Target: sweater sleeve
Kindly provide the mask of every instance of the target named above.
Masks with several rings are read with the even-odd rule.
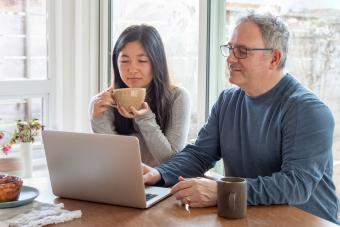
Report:
[[[92,115],[95,97],[93,97],[90,102],[89,111],[91,113],[89,113],[91,117],[90,120],[92,131],[96,133],[109,134],[117,134],[113,122],[114,124],[114,119],[113,108],[110,108],[99,117],[93,118]]]
[[[175,154],[182,150],[187,142],[187,138],[189,129],[190,121],[190,100],[189,95],[185,89],[181,88],[176,88],[173,101],[171,115],[168,127],[166,129],[164,134],[157,123],[155,115],[150,109],[147,113],[141,116],[134,119],[134,121],[137,125],[139,130],[143,137],[146,145],[148,149],[152,155],[159,163],[163,163],[167,161]]]
[[[178,182],[178,176],[189,177],[194,177],[203,176],[205,172],[212,168],[215,164],[221,157],[219,138],[219,110],[224,96],[221,95],[218,102],[214,105],[207,121],[200,131],[194,145],[188,145],[184,148],[182,152],[173,157],[170,161],[155,168],[160,172],[164,186],[168,187],[173,185]]]
[[[274,173],[270,176],[260,176],[256,178],[247,179],[248,185],[248,204],[252,205],[263,204],[288,204],[295,205],[302,204],[308,201],[313,191],[319,183],[323,176],[326,168],[332,160],[332,156],[331,151],[334,126],[334,120],[330,111],[325,105],[316,100],[308,100],[291,107],[287,112],[283,118],[282,139],[282,162],[281,171]]]

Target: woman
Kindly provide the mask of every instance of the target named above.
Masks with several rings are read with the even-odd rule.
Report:
[[[145,163],[152,166],[156,166],[169,160],[171,156],[182,150],[185,144],[186,144],[190,121],[190,101],[188,93],[182,88],[171,85],[170,80],[165,53],[163,44],[159,34],[155,28],[145,25],[134,25],[125,29],[118,39],[115,45],[112,58],[114,74],[114,85],[108,89],[96,95],[92,100],[90,105],[91,117],[91,125],[94,132],[101,133],[128,135],[133,135],[138,137],[140,145],[142,160]],[[112,97],[115,88],[142,87],[147,89],[146,102],[143,103],[142,109],[138,110],[132,107],[128,110],[121,107],[114,108],[115,103]]]

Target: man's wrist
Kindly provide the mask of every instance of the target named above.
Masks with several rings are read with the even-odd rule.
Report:
[[[154,169],[158,176],[157,177],[157,182],[154,184],[157,186],[162,186],[166,183],[165,182],[162,175],[161,171],[157,168]]]

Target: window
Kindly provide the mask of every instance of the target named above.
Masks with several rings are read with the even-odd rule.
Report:
[[[223,24],[225,24],[224,31],[229,32],[238,15],[252,9],[257,10],[268,10],[284,18],[289,28],[291,35],[286,71],[290,73],[319,96],[332,110],[335,121],[335,127],[333,143],[333,152],[335,167],[335,182],[340,188],[340,167],[337,168],[340,158],[340,127],[339,123],[340,115],[340,80],[339,78],[340,70],[338,66],[340,62],[339,58],[340,52],[339,44],[340,40],[340,2],[330,0],[319,1],[301,0],[297,2],[295,1],[281,1],[275,0],[270,2],[263,0],[225,0],[223,9],[225,15]],[[228,35],[220,44],[227,42],[229,38]]]
[[[14,132],[16,120],[20,120],[38,118],[45,124],[47,123],[48,115],[49,94],[52,92],[47,68],[47,25],[46,0],[0,0],[0,19],[1,23],[0,30],[0,129]],[[41,146],[38,141],[34,147],[38,152],[34,152],[34,158],[38,158],[43,156],[43,152],[39,151]],[[11,155],[15,155],[16,146],[14,151]]]
[[[194,139],[202,123],[198,121],[200,110],[204,115],[204,100],[198,100],[198,88],[199,84],[198,69],[198,55],[199,50],[198,46],[199,38],[199,0],[175,0],[171,1],[163,0],[153,1],[155,0],[147,0],[143,1],[135,0],[124,1],[124,0],[111,1],[112,7],[111,32],[113,45],[122,31],[131,24],[146,24],[154,26],[159,32],[162,38],[167,56],[170,74],[176,85],[186,88],[189,92],[192,98],[192,105],[191,126],[189,134],[189,139]]]
[[[19,1],[7,0],[2,0],[0,3],[0,16],[2,23],[0,30],[0,80],[28,79],[29,78],[47,78],[47,53],[46,30],[46,0],[23,0]]]

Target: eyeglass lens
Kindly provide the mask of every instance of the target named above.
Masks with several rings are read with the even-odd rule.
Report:
[[[246,58],[247,54],[247,52],[246,48],[240,47],[232,47],[229,45],[225,45],[221,46],[221,49],[222,55],[227,57],[227,56],[231,54],[232,51],[233,53],[236,58]]]

